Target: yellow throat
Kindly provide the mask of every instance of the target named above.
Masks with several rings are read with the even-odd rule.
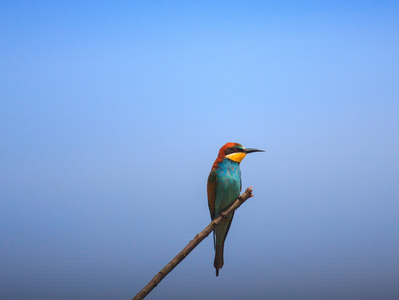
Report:
[[[239,163],[243,160],[246,155],[247,154],[243,152],[239,152],[237,153],[233,153],[226,155],[227,158],[231,160]]]

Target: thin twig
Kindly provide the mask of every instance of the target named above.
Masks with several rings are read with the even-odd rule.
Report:
[[[209,235],[220,222],[225,218],[231,214],[248,199],[253,196],[252,193],[252,187],[248,187],[242,195],[238,197],[232,205],[221,213],[220,216],[213,220],[206,228],[196,235],[194,239],[190,241],[186,247],[178,254],[138,293],[132,300],[140,300],[147,296],[160,282],[163,278],[175,268],[196,246]]]

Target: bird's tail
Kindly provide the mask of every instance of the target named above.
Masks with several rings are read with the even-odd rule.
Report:
[[[234,214],[234,212],[232,215],[221,221],[221,223],[216,227],[214,231],[215,235],[214,245],[215,247],[215,253],[214,266],[216,270],[216,276],[220,275],[218,270],[222,268],[224,264],[224,260],[223,256],[224,252],[224,246],[225,240],[229,231],[230,227]]]
[[[214,266],[216,270],[216,276],[220,275],[219,274],[219,268],[220,270],[223,266],[224,262],[223,258],[224,246],[224,242],[219,245],[216,245],[215,249],[215,253]]]

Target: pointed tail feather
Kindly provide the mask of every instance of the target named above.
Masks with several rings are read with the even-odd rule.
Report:
[[[216,270],[216,276],[220,275],[219,274],[219,269],[221,269],[222,268],[224,263],[223,257],[224,245],[224,241],[222,244],[218,245],[216,245],[215,253],[214,266]]]
[[[215,253],[214,266],[216,270],[216,276],[220,275],[219,274],[219,269],[223,268],[224,262],[223,256],[224,250],[224,246],[225,240],[229,231],[230,227],[234,214],[234,212],[232,215],[221,221],[221,223],[215,228],[214,233],[214,239]]]

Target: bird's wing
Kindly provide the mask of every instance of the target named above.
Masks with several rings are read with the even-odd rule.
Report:
[[[210,212],[211,218],[213,220],[215,216],[215,208],[216,188],[216,177],[217,179],[216,173],[216,169],[212,169],[209,175],[207,184],[208,204]]]

